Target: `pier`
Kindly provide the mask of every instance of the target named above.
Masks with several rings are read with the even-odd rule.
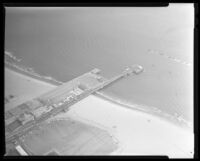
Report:
[[[54,116],[63,111],[67,111],[71,106],[95,92],[121,79],[134,74],[136,75],[141,73],[144,70],[142,66],[137,65],[131,66],[126,68],[122,73],[110,79],[107,79],[100,75],[100,70],[97,68],[74,79],[61,85],[55,89],[29,101],[22,104],[9,111],[6,111],[6,113],[9,117],[5,119],[6,123],[6,142],[14,141],[29,131],[35,126],[39,125],[42,122],[53,116]]]

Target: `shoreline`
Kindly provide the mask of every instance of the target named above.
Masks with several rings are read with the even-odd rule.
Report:
[[[31,78],[39,80],[53,85],[58,86],[62,84],[63,83],[65,82],[61,82],[54,80],[48,79],[44,77],[41,76],[41,75],[29,72],[29,71],[24,70],[16,65],[8,62],[5,62],[5,67],[13,71],[21,74],[24,75],[31,77]]]
[[[51,84],[34,78],[27,75],[25,75],[9,68],[5,67],[4,71],[5,73],[5,86],[4,99],[11,95],[14,96],[13,98],[9,100],[10,101],[4,104],[5,110],[6,111],[10,109],[14,108],[19,105],[36,97],[53,89],[54,88],[56,88],[56,85]]]
[[[150,107],[154,109],[152,110],[151,108],[150,110],[146,108],[150,108],[148,106],[140,104],[131,104],[127,102],[127,103],[118,99],[118,100],[105,95],[104,94],[97,91],[97,92],[93,94],[93,95],[103,99],[104,100],[108,101],[121,106],[122,107],[130,109],[134,111],[139,111],[137,112],[145,113],[154,117],[160,118],[160,119],[168,122],[179,127],[181,127],[187,130],[189,130],[191,131],[193,127],[192,126],[190,122],[188,122],[182,118],[180,117],[176,117],[172,115],[162,112],[162,111],[155,107]]]
[[[111,98],[110,96],[106,95],[102,92],[96,91],[98,92],[93,93],[92,95],[102,99],[113,103],[121,106],[125,108],[127,108],[131,109],[135,111],[143,112],[153,116],[153,117],[157,117],[164,120],[181,127],[185,128],[189,130],[192,130],[192,126],[191,123],[188,122],[182,118],[176,117],[166,113],[164,113],[157,108],[153,107],[153,109],[148,109],[148,106],[137,104],[131,104],[122,100],[118,99]],[[13,66],[13,64],[5,64],[5,68],[6,68],[14,72],[27,77],[30,79],[38,81],[41,83],[44,83],[53,86],[57,87],[63,83],[65,82],[59,83],[53,80],[47,79],[37,74],[37,75],[32,74],[27,71],[23,71],[21,68],[17,68],[15,67],[16,65]]]
[[[166,112],[161,111],[158,107],[151,107],[147,105],[143,104],[138,104],[127,102],[126,100],[122,100],[119,98],[113,98],[113,97],[106,94],[101,90],[94,93],[92,94],[98,97],[112,102],[121,106],[142,112],[144,112],[160,118],[169,121],[178,125],[181,126],[191,129],[192,127],[192,122],[186,120],[180,115],[173,115]],[[18,63],[21,61],[21,60],[17,58],[11,53],[6,51],[5,53],[5,57],[6,55],[8,61],[5,60],[5,66],[10,69],[18,73],[20,73],[27,76],[40,81],[43,82],[56,86],[62,85],[64,82],[59,81],[54,78],[47,76],[43,76],[34,71],[35,70],[29,67],[26,67]]]
[[[170,122],[151,115],[150,113],[144,112],[130,108],[122,108],[122,105],[118,104],[118,103],[106,100],[105,97],[101,98],[95,94],[93,94],[73,105],[68,112],[59,114],[54,118],[64,118],[67,116],[82,121],[91,125],[100,127],[106,130],[116,139],[120,146],[119,151],[114,152],[110,155],[130,155],[134,154],[141,155],[145,155],[147,151],[150,154],[158,154],[164,153],[168,154],[172,157],[181,156],[185,156],[189,157],[192,156],[188,153],[193,149],[192,145],[186,143],[186,139],[192,139],[193,133],[186,131],[182,128],[170,123]],[[22,76],[21,79],[25,79],[29,78],[37,86],[39,84],[43,83],[47,84],[48,88],[44,90],[49,90],[53,88],[51,84],[22,74],[15,71],[12,71],[18,74],[17,75],[13,75],[13,79],[17,79],[16,77],[20,75]],[[185,147],[183,154],[180,149],[182,146]],[[32,86],[31,82],[27,82]],[[38,89],[34,87],[34,91]],[[177,147],[173,147],[175,143]],[[146,144],[143,147],[143,142]],[[45,85],[42,84],[41,88]]]

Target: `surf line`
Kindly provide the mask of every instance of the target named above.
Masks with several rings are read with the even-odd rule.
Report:
[[[162,56],[175,62],[179,63],[183,65],[191,66],[193,64],[191,62],[187,62],[182,60],[178,58],[167,55],[160,51],[159,50],[149,49],[147,52],[147,53],[152,54],[154,54]]]

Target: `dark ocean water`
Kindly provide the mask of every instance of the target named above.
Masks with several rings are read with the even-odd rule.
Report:
[[[163,112],[173,115],[181,116],[188,121],[192,121],[193,99],[192,79],[193,75],[193,54],[192,45],[193,35],[193,14],[191,6],[183,5],[184,6],[175,5],[167,8],[117,8],[82,8],[36,9],[32,8],[26,9],[6,8],[5,39],[5,50],[12,53],[18,58],[22,59],[21,63],[25,66],[31,67],[38,73],[45,76],[50,76],[60,81],[68,81],[94,68],[100,68],[104,76],[110,78],[123,71],[126,66],[134,64],[139,64],[143,66],[145,70],[142,74],[124,79],[103,90],[104,93],[114,98],[118,98],[136,104],[142,104],[159,108]]]

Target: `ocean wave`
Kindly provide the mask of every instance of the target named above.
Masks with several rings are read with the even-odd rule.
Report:
[[[14,56],[12,52],[5,51],[5,55],[14,60],[15,61],[19,62],[23,59],[19,59],[15,56]]]
[[[45,81],[49,81],[59,84],[63,84],[64,82],[59,81],[54,78],[53,78],[50,76],[44,76],[36,72],[33,68],[24,66],[20,64],[16,64],[15,62],[7,60],[3,61],[9,66],[13,67],[13,68],[25,73],[26,74],[42,79]],[[21,61],[21,59],[17,59],[11,52],[7,52],[6,50],[5,54],[9,57],[13,59],[11,60],[17,61],[17,62]]]

